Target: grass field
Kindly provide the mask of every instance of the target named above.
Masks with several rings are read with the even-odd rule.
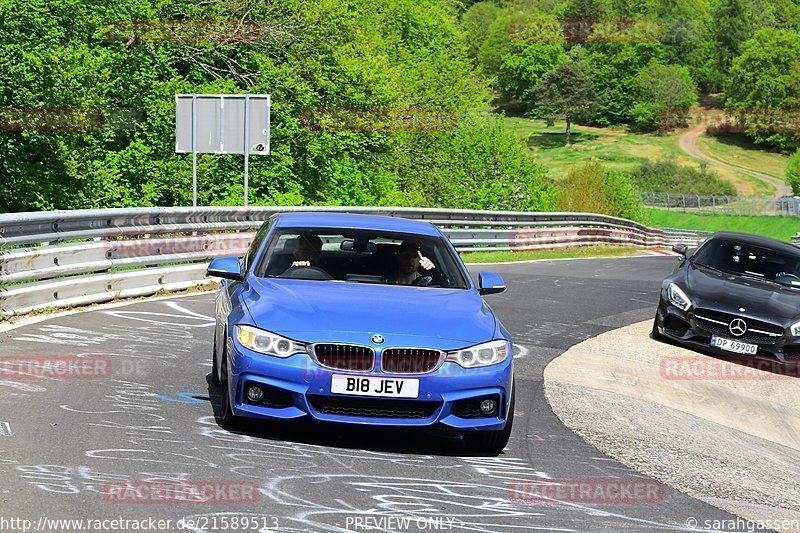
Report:
[[[566,174],[568,168],[587,162],[599,162],[610,168],[631,171],[645,160],[672,157],[680,164],[700,167],[700,161],[685,153],[679,146],[678,139],[685,130],[665,135],[630,133],[625,127],[599,128],[584,126],[572,126],[572,147],[564,146],[564,134],[565,124],[562,120],[549,127],[543,120],[514,117],[507,117],[510,127],[526,141],[528,148],[536,154],[542,164],[557,178]],[[713,157],[782,179],[786,158],[763,150],[731,136],[724,138],[702,136],[700,140],[701,149]],[[772,196],[776,193],[775,186],[743,172],[710,164],[709,168],[734,185],[739,193],[748,196]]]
[[[697,215],[657,209],[648,209],[648,224],[652,227],[660,227],[709,231],[737,231],[762,235],[785,241],[790,241],[792,236],[800,232],[800,217],[750,216],[712,215]]]
[[[634,253],[640,248],[620,246],[588,246],[549,250],[509,251],[467,252],[459,254],[465,263],[494,263],[520,261],[550,259],[597,257],[612,257],[629,255]]]
[[[733,134],[720,134],[715,136],[703,135],[698,139],[698,143],[703,152],[714,158],[731,164],[758,171],[781,180],[785,180],[785,170],[788,157],[782,154],[771,152],[750,142],[745,136]]]

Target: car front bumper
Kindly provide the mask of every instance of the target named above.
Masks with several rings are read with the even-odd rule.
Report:
[[[775,363],[800,365],[800,338],[784,335],[776,338],[771,342],[743,340],[759,347],[755,356],[739,354],[714,347],[709,344],[713,335],[717,335],[727,338],[736,340],[735,336],[713,331],[707,326],[705,322],[696,318],[693,309],[682,311],[667,302],[662,298],[658,308],[657,323],[659,333],[672,341],[717,355],[723,355],[727,357],[742,357]]]
[[[250,351],[229,338],[228,345],[228,379],[233,414],[241,417],[280,420],[308,418],[318,421],[361,425],[415,427],[443,427],[464,431],[501,430],[505,427],[513,379],[513,362],[510,356],[504,362],[488,367],[465,369],[455,363],[445,362],[437,370],[425,374],[403,375],[378,372],[353,372],[322,367],[308,354],[298,354],[282,359]],[[384,398],[337,394],[330,392],[333,374],[349,376],[413,379],[419,379],[419,391],[416,399]],[[499,403],[495,413],[487,416],[476,414],[474,406],[487,397],[493,397]],[[255,404],[245,397],[245,389],[258,384],[265,392],[265,398]]]

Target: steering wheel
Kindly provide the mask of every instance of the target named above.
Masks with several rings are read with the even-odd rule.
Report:
[[[792,278],[800,280],[800,278],[796,275],[784,272],[779,272],[775,274],[775,279],[779,278],[784,277]]]
[[[321,268],[314,266],[298,266],[294,267],[291,267],[285,271],[280,277],[284,278],[297,279],[324,280],[330,280],[335,279],[330,274]]]
[[[413,280],[410,284],[410,285],[417,286],[428,286],[433,280],[433,276],[427,275],[429,276],[421,276]]]

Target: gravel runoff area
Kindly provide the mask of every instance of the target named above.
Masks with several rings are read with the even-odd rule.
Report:
[[[550,363],[544,373],[546,399],[561,421],[588,442],[625,465],[655,478],[683,492],[748,520],[800,520],[800,378],[781,376],[751,369],[651,339],[649,335],[652,322],[647,321],[608,332],[576,345]],[[794,528],[777,531],[800,531]]]

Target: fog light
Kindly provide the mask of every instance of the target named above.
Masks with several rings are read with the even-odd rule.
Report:
[[[255,402],[259,402],[263,398],[264,394],[263,390],[261,388],[256,386],[252,386],[247,389],[247,396],[250,401]]]
[[[496,406],[496,402],[492,399],[486,399],[481,402],[480,407],[481,413],[485,415],[489,415],[495,412]]]

